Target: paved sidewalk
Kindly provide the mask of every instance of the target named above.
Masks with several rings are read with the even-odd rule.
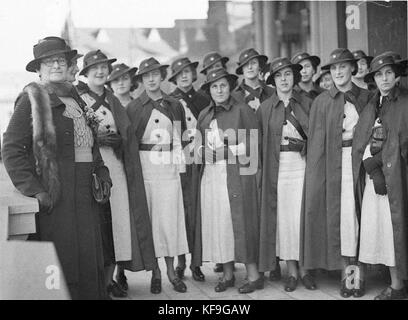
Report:
[[[202,270],[206,277],[206,282],[197,282],[192,279],[190,270],[186,269],[184,280],[187,286],[187,293],[176,293],[167,278],[165,265],[163,259],[160,259],[160,266],[162,273],[162,293],[157,295],[150,294],[150,285],[151,273],[143,271],[134,273],[130,272],[125,272],[128,279],[129,289],[127,299],[136,300],[361,300],[371,300],[383,290],[387,285],[386,281],[379,276],[378,271],[374,270],[368,272],[366,286],[366,295],[361,298],[357,299],[353,297],[346,299],[342,298],[339,293],[340,281],[336,278],[330,277],[326,274],[322,272],[318,272],[316,277],[318,289],[314,291],[306,290],[299,281],[298,288],[293,292],[286,292],[283,287],[283,281],[273,282],[265,279],[265,288],[250,294],[239,294],[237,288],[243,284],[245,276],[245,266],[242,264],[236,264],[236,270],[235,274],[236,280],[235,288],[230,288],[226,291],[221,293],[215,293],[214,288],[220,275],[213,272],[214,263],[207,263],[203,265]],[[285,273],[285,263],[281,262],[283,276]]]

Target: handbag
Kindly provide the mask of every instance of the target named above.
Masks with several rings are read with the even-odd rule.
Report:
[[[100,204],[104,204],[108,202],[110,197],[110,188],[111,188],[110,184],[105,182],[96,175],[96,173],[92,173],[92,191],[95,201]]]

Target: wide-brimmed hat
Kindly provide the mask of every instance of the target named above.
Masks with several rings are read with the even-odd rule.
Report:
[[[123,63],[120,63],[112,65],[112,70],[110,74],[108,75],[107,79],[107,83],[108,83],[118,78],[127,73],[129,73],[131,78],[134,78],[135,74],[136,73],[138,69],[135,67],[130,67]]]
[[[318,65],[320,64],[321,60],[318,56],[314,55],[310,55],[309,53],[303,52],[299,52],[292,57],[291,62],[294,64],[300,64],[300,62],[306,60],[310,60],[311,63],[314,69],[317,69]]]
[[[397,77],[403,73],[403,66],[399,63],[397,63],[391,55],[386,55],[383,54],[376,56],[371,63],[370,67],[370,71],[369,73],[365,75],[364,80],[366,83],[373,82],[375,73],[379,71],[382,68],[386,66],[393,66],[393,70],[395,71]]]
[[[353,75],[357,74],[358,70],[357,61],[354,56],[348,49],[342,48],[336,48],[330,55],[329,62],[325,65],[320,68],[323,70],[330,70],[331,65],[338,63],[346,62],[350,62],[354,65],[355,69],[352,73],[352,75]]]
[[[357,61],[361,59],[365,59],[367,62],[368,66],[369,66],[374,57],[366,55],[364,51],[362,50],[355,50],[357,51],[353,51],[352,53],[354,57]]]
[[[323,76],[327,74],[330,74],[330,70],[326,70],[328,69],[324,70],[320,70],[319,74],[316,80],[314,81],[318,84],[320,84],[320,80],[321,81]]]
[[[207,76],[206,80],[204,84],[202,84],[201,89],[205,91],[208,91],[210,85],[214,82],[220,79],[225,78],[227,79],[230,85],[230,91],[232,91],[235,87],[237,82],[238,76],[228,73],[228,71],[223,68],[216,68],[218,69],[211,70],[207,75]]]
[[[168,80],[169,81],[175,83],[176,79],[176,76],[185,68],[189,66],[192,66],[195,70],[200,62],[191,62],[189,58],[185,57],[181,57],[183,58],[176,59],[171,65],[171,69],[172,73]]]
[[[395,62],[399,64],[401,64],[402,68],[403,68],[401,76],[407,76],[407,70],[406,70],[408,66],[408,60],[406,59],[402,59],[400,54],[397,53],[393,51],[387,51],[385,52],[380,55],[386,56],[388,55],[393,57]]]
[[[239,61],[237,62],[238,66],[236,70],[236,74],[240,75],[244,74],[242,69],[244,65],[248,63],[251,59],[258,58],[260,69],[261,70],[263,69],[268,59],[268,57],[264,55],[259,54],[255,49],[251,48],[244,50],[239,56]]]
[[[100,63],[105,63],[111,64],[117,60],[118,59],[114,58],[109,59],[102,51],[98,49],[99,50],[93,50],[89,52],[84,56],[83,63],[83,68],[80,72],[79,75],[85,75],[88,69],[93,66]]]
[[[37,44],[33,46],[33,51],[34,59],[29,62],[26,66],[26,70],[30,72],[35,72],[39,69],[39,65],[42,59],[43,59],[59,54],[65,54],[69,62],[77,53],[77,50],[73,50],[67,46],[65,40],[61,38],[57,37],[48,37],[40,40]]]
[[[294,74],[294,84],[297,84],[300,80],[301,76],[300,75],[300,70],[303,68],[302,65],[293,63],[287,58],[285,57],[279,57],[277,58],[276,58],[271,61],[270,74],[267,79],[266,82],[267,84],[271,84],[275,87],[275,82],[274,77],[277,72],[284,69],[285,68],[291,68]]]
[[[207,69],[219,61],[224,65],[229,61],[229,58],[227,57],[222,57],[219,53],[215,52],[211,52],[207,54],[206,54],[203,60],[203,67],[200,73],[205,74],[207,73]]]
[[[142,75],[154,70],[158,69],[163,70],[161,69],[168,70],[166,69],[170,66],[168,65],[163,65],[158,62],[155,58],[151,57],[142,61],[139,66],[139,70],[136,76],[136,80],[138,81],[142,81],[141,80]]]

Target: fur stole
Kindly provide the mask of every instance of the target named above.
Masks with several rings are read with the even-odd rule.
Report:
[[[57,202],[61,193],[61,184],[59,179],[57,159],[56,130],[54,126],[50,101],[48,90],[42,85],[38,83],[32,82],[25,87],[24,90],[28,95],[31,104],[33,125],[33,152],[36,162],[36,170],[41,179],[42,184],[49,194],[54,205]]]

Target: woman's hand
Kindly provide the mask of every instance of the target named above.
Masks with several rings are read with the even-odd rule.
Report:
[[[41,192],[37,194],[36,193],[35,198],[38,200],[40,208],[40,212],[44,212],[45,213],[50,214],[53,208],[53,204],[49,194],[46,192]]]
[[[119,147],[120,147],[121,143],[122,143],[122,139],[120,135],[116,133],[110,133],[108,134],[98,135],[98,144],[102,146],[106,146],[111,147],[115,149]]]

